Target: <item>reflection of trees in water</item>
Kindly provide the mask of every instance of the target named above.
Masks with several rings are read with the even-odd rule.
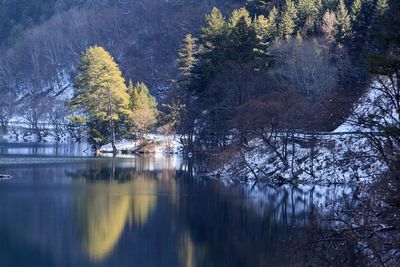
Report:
[[[106,184],[94,184],[90,189],[86,196],[79,200],[77,211],[80,229],[82,234],[82,241],[84,246],[88,253],[89,257],[95,261],[99,261],[106,257],[112,250],[121,236],[125,225],[130,215],[130,196],[123,193],[122,185]]]
[[[393,205],[387,205],[385,197],[391,196],[387,189],[399,183],[390,179],[396,179],[399,177],[391,177],[387,175],[384,181],[379,180],[371,184],[360,184],[354,187],[351,194],[342,197],[328,203],[323,217],[316,220],[308,226],[307,231],[300,233],[299,243],[295,244],[298,248],[295,258],[296,262],[303,263],[304,259],[308,259],[307,264],[315,266],[400,266],[400,238],[399,231],[400,221],[398,218],[399,210],[399,206]],[[388,185],[389,180],[392,184]]]
[[[336,187],[320,186],[293,186],[287,185],[276,188],[267,186],[267,187],[261,189],[262,191],[255,194],[248,192],[249,196],[248,206],[256,213],[267,216],[272,216],[276,219],[276,223],[304,224],[308,223],[307,219],[309,215],[315,212],[320,212],[326,205],[332,201],[348,194],[351,190],[348,188],[341,186]]]
[[[197,185],[186,184],[185,193],[196,197],[188,201],[181,201],[178,215],[188,231],[191,235],[191,242],[198,249],[194,255],[200,254],[202,257],[194,257],[198,266],[285,266],[290,263],[289,250],[292,236],[295,231],[299,231],[309,223],[309,219],[312,214],[317,214],[321,210],[317,207],[324,204],[324,198],[332,196],[326,190],[315,187],[298,187],[288,186],[265,189],[260,194],[250,195],[244,200],[238,193],[230,188],[225,188],[218,183],[203,183],[199,181]]]
[[[155,209],[157,198],[157,185],[155,180],[149,179],[144,176],[136,178],[132,181],[132,186],[136,192],[133,193],[132,200],[133,220],[137,225],[141,226],[145,225],[148,219],[151,212]]]
[[[126,161],[122,165],[104,162],[73,173],[74,178],[87,184],[88,190],[80,205],[87,205],[81,216],[82,241],[91,259],[101,261],[110,254],[120,238],[128,221],[140,228],[134,230],[139,234],[142,228],[151,226],[151,231],[156,231],[154,227],[159,227],[161,223],[147,222],[159,203],[160,208],[154,218],[162,220],[178,219],[179,225],[170,225],[179,230],[175,233],[180,242],[170,244],[176,247],[180,264],[186,266],[256,266],[289,264],[286,253],[292,241],[287,241],[292,237],[294,223],[298,231],[309,224],[310,213],[318,214],[319,206],[332,196],[338,195],[337,190],[332,194],[317,187],[293,186],[284,186],[277,188],[264,188],[256,194],[246,192],[247,198],[241,197],[242,187],[234,189],[224,186],[217,182],[188,179],[187,173],[168,169],[150,172],[142,170],[152,165],[143,164],[138,169],[132,168]],[[158,202],[158,195],[167,196],[170,202]],[[148,240],[153,246],[154,242],[163,238],[158,235],[157,239]],[[171,207],[176,213],[169,214]],[[124,207],[128,202],[128,208]]]
[[[86,167],[79,170],[69,171],[65,172],[67,176],[72,178],[92,181],[95,180],[131,180],[139,173],[146,173],[149,175],[156,175],[165,180],[169,180],[174,177],[177,166],[185,168],[184,164],[174,157],[159,158],[151,157],[135,157],[137,158],[123,159],[115,159],[94,161],[83,164]]]
[[[183,267],[196,267],[196,250],[197,252],[200,250],[197,250],[189,232],[184,232],[182,235],[180,243],[179,254],[180,261]]]
[[[127,222],[131,221],[138,225],[142,226],[146,224],[152,211],[155,209],[157,199],[156,192],[156,181],[148,177],[143,176],[128,182],[122,183],[116,182],[91,184],[90,187],[83,197],[78,198],[76,204],[78,221],[82,236],[82,242],[90,258],[95,261],[101,261],[110,254],[120,238]]]
[[[175,172],[166,170],[158,172],[151,172],[137,171],[132,168],[122,168],[116,167],[115,161],[110,164],[99,163],[90,165],[90,168],[67,174],[74,179],[87,182],[88,190],[84,194],[76,197],[75,204],[79,227],[81,231],[82,242],[90,258],[96,262],[100,262],[108,256],[116,245],[122,234],[127,223],[142,227],[148,222],[151,214],[155,209],[157,204],[157,195],[159,190],[167,190],[174,196],[177,192],[177,185],[175,180],[173,179]],[[172,200],[177,199],[172,196]]]
[[[172,156],[167,156],[157,157],[153,155],[148,156],[147,154],[143,156],[139,156],[132,158],[120,160],[117,162],[118,167],[125,168],[130,168],[134,169],[139,172],[143,171],[152,172],[156,172],[170,170],[170,171],[181,170],[187,168],[186,164],[182,160],[180,157]]]

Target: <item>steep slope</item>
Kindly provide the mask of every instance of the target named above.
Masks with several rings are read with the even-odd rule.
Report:
[[[215,4],[223,10],[228,11],[237,6],[237,1],[190,1],[145,1],[141,0],[119,1],[89,1],[84,5],[77,3],[75,8],[58,12],[48,20],[23,32],[21,37],[15,44],[0,55],[0,87],[19,94],[29,91],[46,91],[50,86],[56,93],[64,87],[58,85],[64,77],[71,77],[82,52],[90,46],[95,44],[103,47],[110,52],[119,64],[127,80],[144,81],[155,91],[164,89],[171,84],[171,79],[175,78],[177,52],[181,41],[186,33],[195,31],[203,21],[205,15]]]
[[[388,106],[389,102],[381,92],[378,83],[375,82],[355,106],[353,115],[334,131],[330,133],[294,133],[284,140],[280,136],[274,140],[273,147],[260,139],[252,140],[247,148],[243,148],[241,152],[220,169],[212,173],[227,181],[232,181],[232,177],[238,177],[236,181],[244,181],[252,183],[263,182],[286,182],[305,183],[309,182],[326,184],[352,182],[368,182],[383,174],[388,168],[385,162],[379,157],[379,153],[371,143],[366,133],[372,130],[359,126],[356,118],[372,116],[378,116],[387,122],[391,115],[383,112],[379,106]],[[283,161],[282,154],[278,156],[277,151],[282,151],[284,141],[287,145],[287,151]]]

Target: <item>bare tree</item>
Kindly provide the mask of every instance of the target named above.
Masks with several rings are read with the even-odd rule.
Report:
[[[337,84],[337,70],[330,60],[329,48],[322,40],[315,39],[296,42],[292,40],[284,43],[278,44],[271,48],[271,52],[275,55],[277,64],[270,73],[271,80],[274,80],[278,87],[297,91],[310,99],[315,100],[321,99],[334,89]]]

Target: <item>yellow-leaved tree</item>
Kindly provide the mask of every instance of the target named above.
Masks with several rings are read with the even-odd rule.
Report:
[[[147,87],[144,83],[139,83],[134,86],[134,88],[131,82],[129,88],[129,93],[131,98],[131,102],[132,118],[133,127],[137,134],[140,134],[150,130],[157,122],[157,117],[158,113],[157,108],[157,103],[154,97],[151,96]]]
[[[89,139],[97,148],[101,145],[107,142],[111,142],[113,150],[113,154],[116,155],[117,151],[115,144],[117,135],[124,129],[124,120],[132,117],[132,112],[130,109],[130,99],[124,79],[118,66],[110,54],[104,48],[97,46],[92,46],[81,56],[81,63],[78,69],[79,72],[75,79],[75,94],[70,104],[82,113],[89,131]]]

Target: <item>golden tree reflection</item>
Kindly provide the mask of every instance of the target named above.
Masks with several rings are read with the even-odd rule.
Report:
[[[152,211],[155,209],[157,200],[157,183],[155,180],[145,176],[141,176],[131,181],[124,183],[113,182],[109,183],[100,183],[90,184],[90,188],[86,194],[77,202],[77,211],[79,226],[82,233],[82,243],[91,260],[99,262],[106,258],[113,250],[121,236],[127,222],[133,221],[136,225],[142,226],[146,224]]]
[[[125,225],[130,215],[130,196],[125,194],[121,194],[121,185],[114,185],[94,184],[88,193],[80,203],[78,213],[79,223],[82,233],[82,242],[90,258],[95,261],[100,261],[109,255],[119,239],[123,231]]]
[[[182,237],[180,249],[180,259],[183,267],[194,267],[196,266],[195,262],[195,246],[189,232],[185,232]]]
[[[156,205],[157,198],[156,193],[156,181],[149,179],[145,177],[139,177],[133,181],[132,186],[135,192],[133,195],[132,203],[133,213],[133,221],[138,225],[142,226],[146,224],[150,214],[154,209]]]

